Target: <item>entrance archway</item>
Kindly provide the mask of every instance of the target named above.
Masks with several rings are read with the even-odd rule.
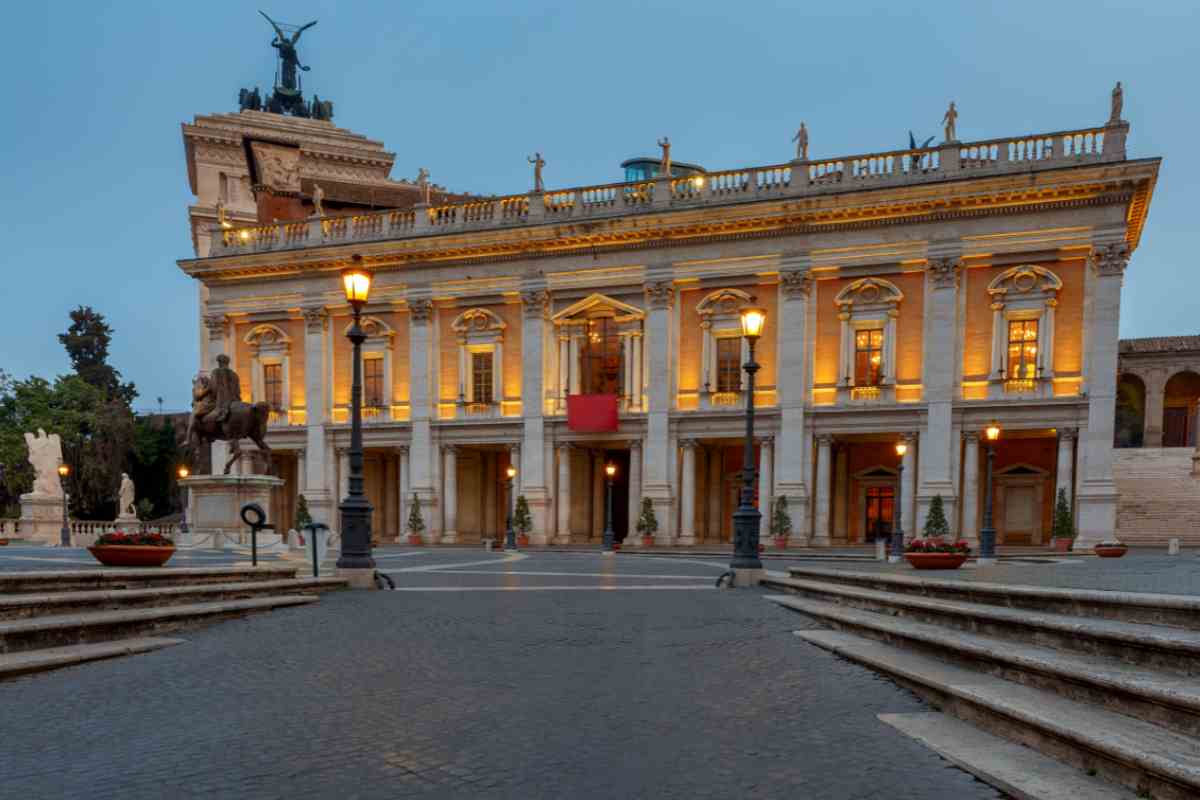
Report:
[[[1196,445],[1196,420],[1197,406],[1200,401],[1200,375],[1189,371],[1183,371],[1172,376],[1166,385],[1164,395],[1163,422],[1163,447],[1187,447]]]
[[[1117,385],[1116,416],[1114,434],[1114,448],[1143,447],[1146,390],[1144,382],[1136,375],[1126,373],[1121,375]]]

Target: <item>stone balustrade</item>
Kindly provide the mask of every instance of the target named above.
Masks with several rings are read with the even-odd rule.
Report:
[[[451,204],[342,216],[334,216],[237,228],[216,228],[211,256],[222,256],[516,226],[546,222],[570,221],[737,202],[812,196],[867,187],[899,186],[927,181],[1049,169],[1084,163],[1125,160],[1126,122],[1101,127],[1009,137],[964,143],[953,142],[934,147],[890,151],[722,171],[628,183],[615,183],[488,198],[475,198]]]

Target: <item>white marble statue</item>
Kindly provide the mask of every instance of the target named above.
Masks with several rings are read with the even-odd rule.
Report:
[[[943,119],[945,138],[945,142],[957,142],[956,126],[958,115],[954,101],[951,101]]]
[[[808,161],[808,155],[809,137],[806,125],[802,120],[800,127],[792,141],[797,143],[796,160]]]
[[[430,173],[426,168],[421,167],[418,172],[416,182],[419,188],[421,197],[421,202],[426,205],[431,205],[431,194]]]
[[[314,215],[317,217],[325,217],[325,212],[323,206],[324,191],[319,184],[314,183],[313,187],[312,200],[314,207]]]
[[[122,473],[118,499],[118,517],[121,518],[136,516],[135,505],[135,486],[133,482],[126,473]]]
[[[24,437],[29,453],[29,461],[35,471],[34,494],[61,497],[63,490],[58,470],[62,460],[61,438],[58,433],[47,434],[39,428],[36,435],[26,432]]]

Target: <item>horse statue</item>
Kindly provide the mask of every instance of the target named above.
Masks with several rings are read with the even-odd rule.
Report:
[[[240,445],[240,439],[247,438],[252,440],[266,460],[267,472],[271,474],[271,448],[266,444],[265,439],[270,411],[269,403],[263,402],[251,404],[239,401],[230,402],[228,416],[218,423],[207,418],[216,405],[211,382],[207,375],[200,375],[193,382],[193,413],[189,423],[187,440],[194,467],[203,447],[215,441],[227,441],[231,443],[231,451],[222,473],[229,474],[233,464],[238,462],[243,454]]]

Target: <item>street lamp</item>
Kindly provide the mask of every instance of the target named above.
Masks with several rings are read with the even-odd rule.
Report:
[[[506,533],[505,550],[516,550],[517,546],[514,525],[514,494],[513,490],[514,480],[517,474],[517,468],[511,464],[506,469],[506,481],[505,485],[507,497],[506,504],[507,513],[506,518]]]
[[[895,450],[900,460],[898,467],[898,486],[897,499],[894,509],[894,522],[891,541],[891,551],[888,558],[889,563],[897,563],[903,558],[904,538],[902,526],[902,511],[905,494],[903,488],[903,459],[909,446],[903,441],[895,444]]]
[[[352,258],[352,264],[341,273],[345,296],[353,311],[353,323],[347,335],[353,346],[353,360],[351,398],[351,439],[349,451],[349,470],[348,493],[339,506],[341,518],[341,547],[337,565],[338,569],[373,570],[376,565],[371,553],[371,514],[373,509],[363,490],[362,397],[362,375],[361,346],[367,337],[361,326],[361,311],[368,299],[373,274],[364,266],[360,255],[356,254]]]
[[[993,526],[993,496],[992,483],[994,452],[994,444],[999,438],[1001,431],[998,423],[994,422],[985,429],[985,438],[987,454],[985,481],[985,499],[983,525],[980,531],[980,554],[977,562],[981,564],[990,564],[995,562],[995,536],[996,532]]]
[[[70,532],[68,516],[68,505],[69,495],[66,490],[66,479],[70,473],[70,469],[68,465],[64,463],[58,466],[57,470],[60,477],[60,484],[63,491],[63,502],[62,509],[63,513],[62,522],[62,526],[60,532],[60,545],[63,547],[70,547]]]
[[[740,314],[742,333],[748,344],[748,361],[743,367],[747,375],[746,414],[746,426],[742,475],[743,480],[738,509],[733,513],[734,552],[730,567],[735,572],[734,584],[738,583],[737,570],[753,570],[757,573],[763,569],[759,554],[759,530],[761,522],[761,513],[753,505],[756,471],[753,457],[754,437],[754,397],[755,375],[759,368],[754,356],[755,346],[765,326],[766,310],[758,307],[744,307]]]
[[[179,529],[180,534],[185,535],[189,532],[187,517],[188,507],[188,497],[186,485],[180,483],[180,490],[181,512],[181,521]],[[188,477],[190,473],[187,465],[182,465],[178,467],[177,474],[180,481]]]
[[[613,499],[613,484],[617,469],[614,463],[610,462],[604,467],[606,478],[606,498],[605,525],[603,533],[602,552],[606,555],[612,555],[614,540],[612,499]]]

